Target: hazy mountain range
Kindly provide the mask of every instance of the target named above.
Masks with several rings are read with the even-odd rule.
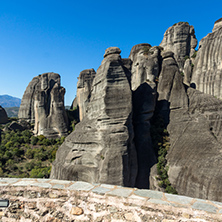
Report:
[[[21,103],[21,99],[19,98],[14,97],[7,95],[0,95],[0,104],[3,108],[10,107],[19,107]]]

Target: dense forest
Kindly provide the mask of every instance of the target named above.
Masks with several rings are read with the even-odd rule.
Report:
[[[1,133],[0,156],[0,177],[35,178],[49,178],[51,169],[51,165],[55,158],[56,152],[58,148],[63,142],[65,139],[65,137],[49,139],[42,135],[34,136],[32,132],[32,125],[31,129],[27,129],[22,131],[18,130],[7,130],[10,123],[17,120],[17,118],[9,118],[9,122],[6,124],[1,124],[0,127]],[[75,126],[79,120],[78,119],[78,114],[76,109],[72,110],[66,110],[69,121],[69,134],[75,129]]]

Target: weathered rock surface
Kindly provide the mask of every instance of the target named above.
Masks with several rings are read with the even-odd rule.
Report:
[[[195,60],[193,73],[192,76],[192,82],[195,87],[202,92],[215,96],[221,99],[222,97],[222,86],[221,88],[222,83],[221,79],[222,73],[222,23],[221,19],[216,21],[213,29],[213,32],[209,34],[200,41],[197,56]]]
[[[131,72],[132,74],[131,80],[132,90],[136,90],[141,84],[145,82],[154,83],[154,82],[160,71],[160,61],[159,63],[160,55],[160,48],[158,47],[151,47],[151,45],[146,43],[142,43],[144,44],[139,44],[134,46],[131,51],[130,54],[129,58],[133,61],[132,66]]]
[[[79,115],[80,121],[82,120],[86,113],[86,108],[90,99],[91,89],[93,80],[96,74],[95,70],[93,69],[86,69],[88,70],[83,70],[80,74],[78,78],[77,89],[77,94],[76,98],[77,100],[77,104],[79,108]]]
[[[132,95],[126,69],[126,63],[123,63],[119,54],[120,50],[116,47],[107,49],[102,62],[93,81],[91,96],[87,108],[86,115],[76,127],[75,131],[67,137],[65,141],[57,152],[56,159],[52,166],[51,178],[74,180],[79,180],[98,183],[105,183],[129,186],[134,186],[137,172],[137,163],[136,152],[133,140],[132,111]]]
[[[153,149],[152,144],[152,140],[150,134],[150,120],[152,117],[155,109],[156,101],[156,85],[155,81],[159,74],[160,70],[160,47],[151,47],[151,45],[146,43],[142,43],[134,46],[131,51],[129,57],[132,61],[131,75],[131,85],[133,92],[133,114],[134,136],[134,140],[137,152],[138,168],[138,172],[135,186],[139,188],[149,188],[149,176],[151,167],[157,162],[156,156]]]
[[[20,120],[25,120],[31,123],[35,123],[34,132],[37,135],[44,135],[47,137],[54,137],[63,136],[67,135],[67,119],[65,110],[64,105],[64,99],[65,89],[60,86],[60,78],[59,74],[53,73],[45,73],[34,78],[29,84],[23,96],[18,116]]]
[[[0,124],[3,124],[8,122],[8,117],[6,112],[2,106],[0,106]]]
[[[169,166],[169,176],[171,183],[175,186],[178,193],[183,195],[219,201],[222,201],[222,193],[221,178],[222,174],[220,170],[222,164],[221,141],[222,143],[221,131],[222,123],[221,118],[222,114],[221,110],[222,106],[222,102],[212,96],[204,94],[189,87],[187,93],[189,100],[189,108],[187,112],[179,109],[170,111],[170,122],[168,126],[168,129],[170,133],[170,137],[171,147],[167,157]]]
[[[150,187],[149,180],[150,170],[155,163],[156,165],[157,159],[155,153],[153,149],[151,136],[150,133],[150,120],[154,114],[156,102],[156,88],[152,88],[149,84],[145,82],[138,87],[133,93],[133,114],[134,136],[134,140],[137,152],[138,168],[138,172],[135,186],[139,188],[146,188],[146,189]]]
[[[13,122],[8,125],[10,126],[8,126],[3,130],[12,130],[17,131],[15,130],[23,131],[25,128],[20,124],[15,121],[13,121]]]
[[[195,52],[195,48],[197,45],[197,40],[195,36],[195,34],[194,27],[189,25],[189,23],[185,22],[181,22],[174,24],[172,27],[168,28],[164,35],[164,37],[160,45],[162,47],[167,51],[171,51],[174,52],[174,56],[179,66],[181,72],[182,71],[183,71],[185,59],[185,55],[191,57]]]
[[[159,81],[157,89],[158,95],[158,101],[165,104],[164,105],[163,109],[175,109],[187,107],[188,103],[186,94],[185,89],[183,83],[183,78],[179,70],[177,63],[174,58],[174,53],[170,51],[165,51],[161,53],[162,57],[162,68],[159,77]]]
[[[198,87],[198,82],[193,82],[195,75],[200,79],[202,74],[206,72],[206,78],[209,62],[209,70],[216,67],[216,74],[215,85],[220,78],[221,46],[220,42],[221,20],[215,23],[214,31],[203,39],[195,62],[196,70],[192,77],[192,59],[184,60],[185,55],[191,57],[195,51],[196,41],[193,27],[186,23],[179,23],[168,29],[161,44],[164,50],[159,47],[152,47],[146,43],[137,45],[132,48],[129,59],[120,59],[120,49],[113,47],[107,49],[102,62],[91,84],[91,90],[84,88],[84,101],[80,101],[83,105],[84,114],[81,122],[76,126],[76,130],[68,136],[58,151],[52,169],[50,178],[87,181],[93,183],[106,183],[118,185],[132,186],[157,189],[158,182],[156,178],[156,166],[157,158],[153,148],[150,133],[150,121],[154,112],[162,115],[170,137],[170,146],[167,156],[168,173],[170,182],[176,189],[179,194],[200,198],[222,201],[222,189],[221,182],[222,174],[220,169],[222,165],[222,120],[222,101],[188,86],[192,83]]]

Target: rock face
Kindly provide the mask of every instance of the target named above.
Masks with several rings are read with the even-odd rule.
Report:
[[[4,124],[8,122],[8,117],[6,112],[2,106],[0,106],[0,124]]]
[[[197,40],[195,36],[195,34],[194,27],[189,25],[189,23],[185,22],[181,22],[174,24],[172,27],[168,28],[164,35],[164,37],[160,45],[162,47],[167,51],[171,51],[174,52],[174,56],[179,66],[181,72],[183,70],[185,60],[185,56],[191,57],[195,52],[195,48],[197,45]]]
[[[215,23],[214,31],[202,40],[193,69],[192,65],[194,58],[184,59],[185,55],[191,57],[197,44],[193,27],[186,23],[179,23],[168,29],[160,46],[153,47],[145,43],[134,46],[128,59],[120,59],[120,48],[114,47],[108,48],[105,53],[104,58],[92,82],[90,90],[82,86],[83,100],[78,103],[82,104],[83,116],[82,121],[76,126],[76,130],[68,136],[58,151],[52,169],[50,178],[87,181],[93,183],[106,183],[144,188],[158,189],[157,172],[157,162],[160,158],[155,155],[159,152],[153,150],[153,142],[150,135],[150,129],[154,113],[162,117],[170,138],[170,145],[164,160],[169,168],[168,173],[170,183],[174,186],[179,194],[200,198],[222,201],[222,188],[221,183],[222,173],[220,169],[222,165],[222,101],[212,96],[190,87],[190,83],[195,83],[197,89],[203,74],[206,78],[209,73],[217,77],[205,79],[220,84],[220,74],[221,50],[220,46],[221,24],[221,19]]]
[[[221,79],[222,73],[222,43],[221,45],[222,39],[222,23],[221,19],[216,21],[213,29],[213,32],[209,34],[200,41],[197,56],[195,60],[193,73],[192,76],[192,82],[195,87],[202,92],[215,96],[221,99],[222,97],[222,86],[221,88],[222,83]]]
[[[93,80],[96,74],[95,70],[93,69],[86,69],[88,70],[83,70],[80,74],[78,78],[77,89],[77,104],[79,108],[79,115],[80,121],[82,120],[86,113],[86,108],[88,103],[90,99],[91,92],[91,88]]]
[[[18,116],[20,120],[25,120],[28,122],[35,124],[34,129],[34,133],[37,135],[43,135],[47,137],[67,136],[67,118],[64,106],[64,99],[65,89],[60,86],[60,78],[59,74],[53,73],[45,73],[34,78],[29,84],[23,96]]]
[[[155,109],[156,101],[156,79],[159,75],[160,69],[160,47],[152,47],[150,44],[144,43],[133,46],[129,57],[132,61],[131,73],[132,73],[131,81],[131,85],[133,92],[133,114],[134,136],[134,140],[137,152],[138,166],[138,172],[135,186],[139,188],[149,188],[149,176],[151,167],[157,162],[156,156],[152,147],[152,140],[150,134],[150,120],[152,117]]]
[[[137,163],[136,152],[133,140],[132,111],[132,95],[129,81],[127,75],[125,63],[121,61],[120,50],[116,47],[111,47],[106,50],[102,63],[98,70],[93,82],[91,95],[88,104],[86,114],[80,123],[76,126],[76,130],[68,136],[57,152],[56,159],[52,166],[51,178],[75,180],[79,180],[97,183],[106,183],[130,186],[134,186],[137,172]]]
[[[142,83],[146,82],[153,83],[158,75],[160,71],[160,64],[159,60],[160,56],[160,48],[158,47],[151,47],[151,45],[146,43],[142,43],[144,44],[139,44],[134,46],[131,51],[129,57],[132,61],[133,62],[131,71],[132,73],[132,81],[131,79],[132,90],[136,90]]]
[[[167,157],[169,166],[169,177],[172,184],[175,187],[179,194],[218,201],[222,201],[221,173],[220,169],[222,165],[221,140],[222,138],[220,129],[222,125],[221,118],[221,110],[222,102],[212,96],[204,94],[189,87],[187,93],[189,100],[189,106],[188,110],[182,109],[170,110],[170,122],[168,126],[170,137],[171,147]]]

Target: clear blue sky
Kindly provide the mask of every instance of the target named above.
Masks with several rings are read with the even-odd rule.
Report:
[[[76,94],[77,77],[82,70],[92,68],[97,70],[102,60],[105,49],[111,46],[118,46],[122,51],[121,55],[124,58],[128,57],[131,49],[135,44],[144,43],[148,43],[152,45],[159,45],[167,28],[180,21],[185,21],[194,26],[198,41],[212,31],[213,26],[215,21],[222,17],[222,0],[200,1],[157,1],[139,0],[135,1],[107,0],[100,1],[50,0],[0,0],[0,95],[6,94],[21,98],[29,82],[37,75],[47,72],[55,72],[61,75],[61,85],[66,88],[65,104],[70,105]]]

